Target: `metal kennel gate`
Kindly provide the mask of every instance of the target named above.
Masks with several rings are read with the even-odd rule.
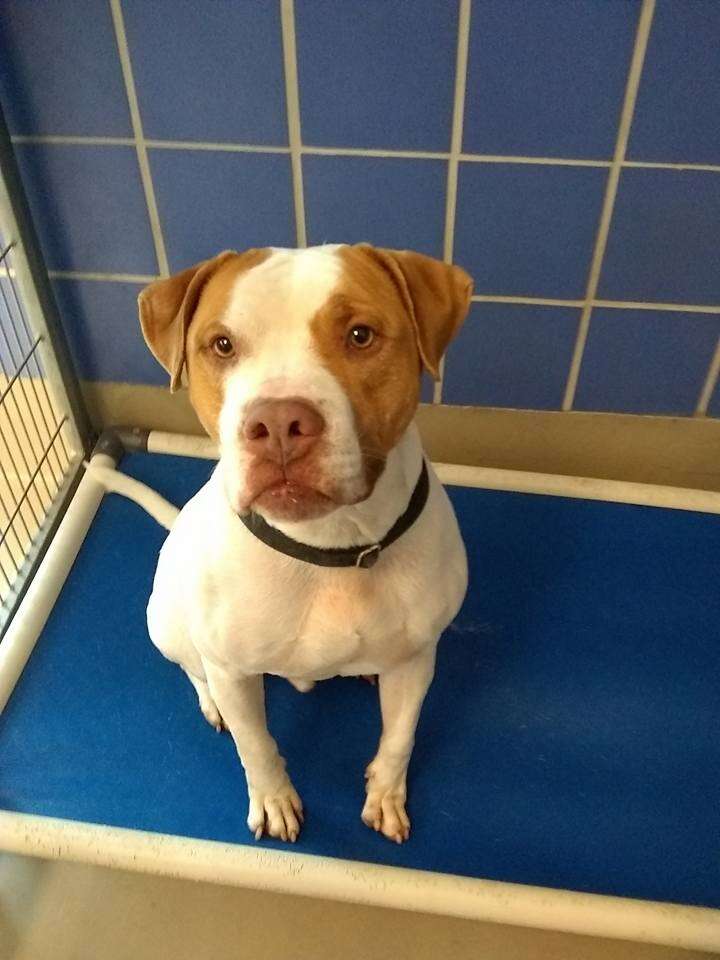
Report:
[[[0,632],[4,633],[74,489],[82,459],[90,451],[91,429],[61,329],[49,279],[32,223],[5,120],[0,109]]]

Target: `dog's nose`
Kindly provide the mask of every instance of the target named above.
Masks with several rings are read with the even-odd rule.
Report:
[[[304,456],[317,441],[324,429],[325,423],[319,411],[306,401],[291,399],[269,399],[256,402],[250,409],[242,430],[246,447],[257,455],[282,465]]]

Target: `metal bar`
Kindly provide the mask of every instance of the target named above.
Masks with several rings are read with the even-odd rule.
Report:
[[[13,278],[14,270],[8,270],[7,278],[15,305],[17,311],[13,310],[4,292],[3,297],[9,315],[14,336],[18,349],[22,352],[22,343],[15,320],[15,312],[20,319],[20,323],[25,336],[29,343],[33,338],[33,334],[27,321],[19,295]],[[45,373],[36,355],[35,360],[35,366],[45,392],[45,398],[53,415],[54,425],[57,426],[57,418],[45,384]],[[43,404],[40,400],[35,380],[31,376],[31,383],[33,394],[40,412],[48,436],[52,433],[45,416]],[[69,461],[69,456],[63,442],[64,453]],[[61,474],[65,470],[60,466]],[[45,339],[40,333],[41,339]]]
[[[301,853],[240,843],[229,843],[0,810],[0,849],[26,856],[68,860],[133,871],[184,878],[225,885],[448,916],[528,928],[673,946],[676,957],[681,948],[717,952],[720,947],[720,911],[715,909],[536,886]]]
[[[22,541],[13,525],[12,532],[15,539],[18,552],[24,559],[26,551]],[[5,514],[5,518],[9,520],[10,514],[10,510],[7,505],[4,496],[0,495],[0,506]],[[20,518],[24,527],[25,527],[28,543],[32,544],[32,537],[22,514]],[[2,468],[2,473],[6,483],[9,486],[4,468]],[[9,543],[6,543],[7,549],[11,550]],[[14,496],[10,487],[9,489],[11,496]]]
[[[11,557],[13,563],[18,573],[25,560],[26,552],[25,546],[19,538],[15,525],[12,525],[12,532],[15,542],[15,547],[11,546],[9,540],[5,540],[3,544]],[[4,501],[2,505],[5,520],[9,520],[10,513]],[[28,543],[33,542],[29,539]],[[18,561],[17,557],[21,558]]]
[[[27,441],[29,450],[34,458],[38,456],[30,436],[30,432],[25,418],[22,414],[17,399],[13,393],[10,397],[13,402],[17,416]],[[6,410],[9,424],[27,473],[31,471],[10,413]],[[0,323],[0,333],[7,349],[8,355],[11,362],[16,362],[5,328],[5,324]],[[37,437],[40,442],[42,452],[42,439],[33,413],[23,388],[23,398],[30,414]],[[58,479],[52,475],[57,489],[51,493],[44,474],[40,474],[50,503],[52,503],[53,494],[57,491]],[[8,316],[11,326],[12,320],[3,284],[0,282],[0,291]],[[0,352],[0,369],[4,377],[8,378],[4,360]]]
[[[19,570],[14,560],[11,555],[10,555],[16,568],[12,581],[11,581],[6,572],[1,558],[0,561],[0,571],[7,585],[8,593],[12,593],[12,585]]]
[[[9,393],[12,387],[35,352],[38,345],[43,341],[41,336],[36,339],[36,340],[29,351],[24,356],[20,365],[15,371],[5,388],[0,394],[0,407]]]
[[[15,396],[11,394],[10,398],[13,402],[19,422],[20,422],[28,444],[29,449],[32,454],[33,458],[37,458],[37,454],[33,445],[27,425],[24,418],[21,413],[19,405]],[[18,447],[18,451],[25,467],[27,473],[30,473],[30,468],[23,448],[20,442],[13,420],[8,411],[7,404],[5,411],[11,431]],[[40,474],[50,503],[52,503],[53,495],[50,490],[46,480],[43,474]],[[4,377],[8,377],[5,369],[5,365],[0,354],[0,369]],[[2,325],[0,323],[0,332],[4,333]]]
[[[34,646],[51,611],[105,493],[105,489],[95,478],[80,467],[68,477],[63,493],[69,495],[60,497],[48,519],[48,535],[44,536],[30,561],[32,577],[24,578],[19,595],[14,601],[14,610],[7,611],[0,648],[0,713],[3,708]],[[95,454],[91,461],[102,466],[112,467],[117,463],[113,456]]]
[[[45,372],[40,365],[39,359],[36,356],[35,360],[37,372],[42,385],[45,400],[52,415],[55,427],[58,423],[58,417],[55,409],[55,405],[50,396],[48,391]],[[13,297],[27,337],[31,340],[31,333],[29,324],[14,282],[9,270],[8,276]],[[60,435],[61,444],[66,461],[66,469],[71,460],[63,435]],[[40,410],[48,431],[48,436],[50,433],[50,428],[45,419],[42,403],[39,403]]]
[[[46,459],[66,419],[64,417],[50,441],[46,447],[42,457],[26,486],[7,527],[0,534],[0,543],[3,542],[7,532],[16,516],[20,510],[22,503],[27,497],[40,470],[43,463]]]
[[[707,490],[682,488],[647,483],[543,473],[487,467],[480,467],[434,462],[432,466],[443,484],[611,502],[703,512],[720,515],[720,492]],[[151,430],[147,433],[147,453],[194,457],[200,459],[217,460],[219,456],[218,444],[208,437],[204,437]]]
[[[16,328],[12,311],[2,281],[0,281],[0,290],[17,346],[22,355],[22,345]],[[22,393],[35,429],[42,443],[42,434],[39,427],[32,404],[29,399],[24,382],[21,382]],[[63,479],[64,470],[59,457],[55,451],[59,472],[59,479],[55,472],[49,459],[48,463],[58,488]],[[15,359],[4,325],[0,324],[0,329],[11,359],[15,362]],[[38,397],[37,390],[31,377],[32,389],[36,405],[42,414],[42,407]],[[46,436],[51,434],[44,415],[41,415],[46,429]],[[31,339],[30,332],[26,331],[27,339]],[[12,285],[12,280],[8,277],[8,282]]]
[[[0,104],[0,169],[22,246],[34,295],[47,331],[49,345],[55,359],[59,383],[65,395],[71,419],[85,455],[90,455],[94,434],[75,373],[61,325],[58,311],[39,245],[14,154],[4,114]]]
[[[12,528],[12,532],[16,542],[17,548],[21,556],[25,556],[25,549],[14,526]],[[6,521],[10,516],[10,511],[5,503],[4,498],[0,497],[0,505],[5,515]],[[32,544],[32,538],[28,530],[28,542]],[[11,549],[8,543],[6,544],[9,551]],[[23,521],[23,525],[27,527],[21,515]]]
[[[0,226],[3,234],[0,244],[0,373],[6,380],[0,387],[0,557],[0,628],[3,633],[21,604],[79,479],[79,460],[92,449],[93,433],[67,347],[51,285],[40,249],[4,117],[0,106]]]
[[[3,660],[9,643],[7,636],[15,623],[15,614],[19,614],[26,596],[31,593],[36,576],[41,570],[43,561],[47,553],[62,548],[61,544],[55,544],[57,534],[67,510],[72,506],[73,498],[84,473],[80,463],[74,463],[66,477],[62,488],[55,502],[45,518],[43,528],[39,532],[25,558],[25,566],[13,587],[13,597],[0,608],[0,664]],[[3,694],[0,690],[0,701]],[[38,611],[32,611],[34,616]]]
[[[8,441],[2,426],[0,424],[0,437],[4,443],[6,448],[15,473],[20,482],[21,472],[18,470],[17,465],[13,456],[12,449]],[[31,508],[34,518],[36,524],[40,525],[41,521],[37,513],[31,500],[28,501]],[[36,492],[42,513],[46,508],[41,497],[37,491]],[[23,454],[23,460],[25,464],[25,469],[27,474],[31,473]],[[19,448],[19,441],[13,428],[13,433],[16,443]],[[11,429],[12,429],[12,421],[5,410]],[[12,492],[12,486],[8,485],[11,492]]]
[[[14,500],[15,496],[6,471],[0,457],[0,472],[11,496]],[[20,518],[25,529],[27,537],[31,542],[32,536],[22,513],[20,513]],[[7,516],[10,517],[10,511],[5,503],[4,498],[0,497],[0,501]],[[39,524],[39,522],[31,503],[30,505],[36,524]],[[7,442],[0,428],[0,436],[7,447]],[[20,541],[18,537],[18,545],[20,545]],[[21,552],[24,552],[23,548],[21,546]]]

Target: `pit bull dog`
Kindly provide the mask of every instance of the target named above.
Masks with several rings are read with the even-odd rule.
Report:
[[[459,611],[467,586],[466,556],[452,507],[423,452],[414,419],[423,367],[435,377],[445,349],[467,314],[473,283],[464,270],[416,253],[360,245],[226,252],[147,287],[139,297],[141,325],[150,350],[169,373],[173,390],[186,378],[191,402],[207,432],[219,441],[220,461],[210,480],[176,516],[161,551],[147,615],[150,638],[164,655],[181,666],[197,692],[200,708],[211,726],[229,729],[246,773],[249,797],[248,826],[258,839],[265,833],[294,843],[302,826],[303,809],[265,717],[263,674],[286,677],[298,690],[309,691],[315,682],[338,675],[378,675],[383,730],[376,755],[367,768],[363,822],[398,843],[408,840],[411,825],[406,811],[406,775],[421,706],[433,676],[438,638]]]

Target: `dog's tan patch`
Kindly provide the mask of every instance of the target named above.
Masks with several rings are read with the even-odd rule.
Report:
[[[419,400],[420,376],[423,364],[434,374],[447,345],[467,313],[472,289],[472,280],[460,269],[418,254],[374,248],[366,245],[339,248],[338,252],[343,264],[343,276],[329,302],[318,311],[311,323],[313,337],[323,362],[340,383],[349,397],[355,416],[368,482],[371,488],[382,471],[387,454],[394,447],[411,421]],[[357,349],[347,338],[356,325],[368,325],[376,334],[369,348]]]
[[[157,280],[142,291],[139,298],[140,319],[145,339],[154,355],[170,374],[172,390],[179,386],[183,369],[187,367],[190,398],[201,422],[211,436],[217,437],[217,421],[222,403],[224,375],[231,362],[217,357],[211,350],[212,340],[224,333],[221,320],[237,277],[268,259],[271,251],[267,249],[252,249],[242,253],[226,251],[170,277]]]
[[[219,416],[223,401],[226,374],[242,356],[243,344],[235,335],[232,339],[236,354],[228,360],[217,356],[212,349],[212,341],[228,332],[223,325],[223,318],[236,282],[239,277],[268,258],[271,251],[264,249],[255,249],[232,257],[222,263],[205,284],[188,331],[187,349],[188,382],[191,402],[203,426],[212,437],[217,438]]]

